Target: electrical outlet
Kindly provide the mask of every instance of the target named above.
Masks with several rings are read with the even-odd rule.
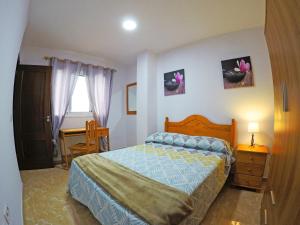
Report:
[[[10,225],[10,211],[8,206],[6,205],[4,208],[3,212],[3,216],[5,220],[6,224],[6,225]]]

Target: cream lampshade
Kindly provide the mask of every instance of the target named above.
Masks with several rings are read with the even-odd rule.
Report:
[[[259,124],[256,122],[249,122],[248,125],[248,132],[251,133],[252,133],[251,140],[251,146],[254,146],[254,133],[260,132],[259,131]]]

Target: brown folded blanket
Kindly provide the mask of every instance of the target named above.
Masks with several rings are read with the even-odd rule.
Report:
[[[105,158],[98,154],[90,154],[73,159],[86,174],[103,188],[107,192],[122,205],[126,207],[146,221],[147,223],[155,225],[174,225],[179,223],[192,212],[192,204],[189,195],[172,187],[170,187],[154,180],[150,179],[111,160]]]

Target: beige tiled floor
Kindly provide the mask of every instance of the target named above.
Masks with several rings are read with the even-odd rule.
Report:
[[[21,171],[22,179],[24,183],[24,213],[25,225],[99,225],[99,224],[90,213],[88,209],[71,198],[66,192],[66,188],[68,176],[68,171],[57,168],[52,169],[25,171]],[[200,225],[259,225],[259,211],[262,194],[249,191],[234,189],[228,186],[225,186],[211,207],[206,217]]]

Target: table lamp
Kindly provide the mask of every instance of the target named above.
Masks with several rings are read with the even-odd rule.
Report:
[[[252,134],[251,141],[251,146],[253,147],[255,145],[254,142],[254,133],[259,132],[259,124],[256,122],[249,122],[248,125],[248,132]]]

